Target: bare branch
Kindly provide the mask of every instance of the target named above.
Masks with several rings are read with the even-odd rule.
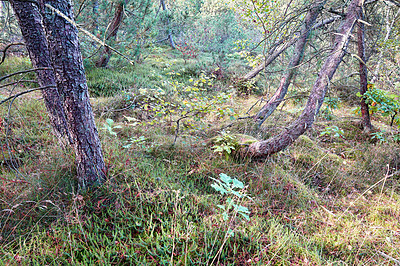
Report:
[[[21,92],[22,93],[18,93],[5,99],[1,101],[0,100],[0,105],[10,100],[12,100],[18,97],[23,95],[34,91],[47,89],[50,88],[56,88],[56,86],[52,85],[48,85],[50,86],[47,86],[36,88]]]
[[[6,55],[7,50],[11,47],[14,46],[20,45],[24,45],[24,43],[10,43],[12,44],[8,44],[3,50],[4,51],[0,51],[3,53],[3,56],[1,60],[0,61],[0,65],[4,62]]]
[[[11,74],[4,76],[0,78],[0,82],[13,76],[26,73],[33,72],[39,70],[51,70],[51,68],[45,68],[41,67],[43,68],[37,68],[26,70],[15,72]]]

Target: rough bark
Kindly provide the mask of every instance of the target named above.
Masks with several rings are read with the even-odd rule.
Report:
[[[18,21],[32,65],[36,69],[42,69],[36,71],[37,77],[40,87],[49,87],[46,89],[42,90],[42,93],[45,104],[55,136],[59,139],[63,146],[70,145],[72,141],[69,134],[66,121],[66,118],[56,83],[53,68],[50,59],[50,55],[46,38],[42,23],[42,19],[38,7],[31,2],[15,1],[10,1],[11,4]]]
[[[239,79],[242,81],[247,81],[255,77],[262,71],[267,67],[281,54],[297,42],[298,38],[292,38],[291,40],[286,42],[283,46],[278,49],[274,49],[265,60],[259,65],[253,69],[244,76]],[[334,17],[321,21],[313,26],[311,30],[315,30],[319,28],[334,22],[335,21],[341,18],[340,16],[334,16]]]
[[[286,72],[281,79],[280,85],[274,94],[266,104],[260,110],[255,117],[255,121],[257,122],[259,126],[273,113],[283,100],[286,95],[288,88],[297,72],[297,69],[302,60],[304,56],[304,52],[306,48],[306,44],[312,28],[326,1],[316,0],[312,5],[306,17],[300,33],[300,35],[296,42],[293,55],[289,63],[288,68]]]
[[[106,35],[106,40],[109,41],[115,41],[117,34],[123,18],[124,4],[121,0],[121,2],[119,2],[116,8],[114,16],[108,28]],[[103,52],[100,57],[96,63],[97,68],[98,67],[106,67],[111,57],[111,51],[109,47],[105,46]]]
[[[173,49],[176,49],[175,43],[174,43],[171,31],[168,27],[168,39],[170,44]],[[165,0],[160,0],[160,3],[162,7],[163,11],[166,11],[167,10],[165,2]],[[169,27],[170,21],[169,23],[169,18],[167,17],[166,23],[167,25],[165,26]]]
[[[367,92],[368,88],[368,77],[366,64],[365,45],[365,30],[364,23],[358,22],[357,37],[358,55],[360,59],[359,65],[360,83],[360,94],[363,95]],[[367,103],[366,103],[364,98],[361,98],[360,104],[362,117],[361,124],[365,130],[369,131],[372,130],[372,126],[369,113],[369,108]],[[360,7],[359,11],[359,19],[364,20],[363,9]]]
[[[325,62],[321,69],[313,87],[305,108],[299,118],[286,128],[278,135],[270,139],[263,141],[253,143],[244,151],[246,155],[255,158],[263,158],[280,151],[291,144],[310,127],[311,127],[317,115],[322,104],[330,81],[343,58],[353,29],[357,19],[359,7],[362,7],[364,0],[353,0],[348,7],[346,18],[335,35],[336,35],[334,48]]]
[[[79,184],[82,189],[92,185],[101,183],[105,178],[105,166],[100,142],[93,115],[92,109],[90,104],[88,90],[82,59],[78,38],[78,31],[75,26],[57,13],[46,7],[46,3],[61,12],[69,18],[73,19],[72,3],[68,0],[40,0],[44,23],[47,36],[51,59],[55,70],[57,85],[63,98],[63,105],[67,118],[68,129],[72,137],[76,158],[77,175]]]

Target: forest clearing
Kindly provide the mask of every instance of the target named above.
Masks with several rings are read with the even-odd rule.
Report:
[[[52,0],[25,1],[9,0],[0,3],[0,265],[400,265],[400,115],[400,2],[396,0],[314,0],[310,1],[266,0],[239,1],[189,0],[161,1]]]

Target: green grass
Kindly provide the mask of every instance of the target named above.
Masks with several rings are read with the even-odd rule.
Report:
[[[390,140],[383,144],[370,142],[351,119],[340,119],[341,114],[334,110],[336,117],[329,121],[319,118],[313,129],[296,141],[292,146],[262,162],[226,158],[212,151],[210,141],[223,126],[231,123],[228,116],[207,113],[200,119],[210,125],[206,129],[198,130],[184,124],[174,147],[175,124],[169,122],[169,118],[160,118],[155,124],[152,111],[141,117],[142,110],[135,107],[120,111],[111,111],[127,105],[125,96],[92,99],[105,157],[108,174],[107,182],[103,186],[83,192],[77,191],[73,151],[60,149],[51,132],[42,102],[37,100],[40,94],[32,94],[15,102],[10,119],[11,131],[6,134],[4,123],[0,128],[1,145],[8,143],[14,152],[0,162],[0,264],[43,265],[73,264],[79,265],[287,265],[393,265],[400,257],[399,224],[400,215],[398,174],[391,175],[400,165],[398,144]],[[142,69],[130,67],[118,70],[118,61],[111,64],[110,69],[100,70],[88,69],[89,84],[116,85],[115,92],[139,86],[137,82],[154,86],[160,82],[142,74],[152,69],[163,80],[167,78],[165,64],[170,64],[175,72],[183,73],[179,55],[163,58],[162,50],[153,52],[155,57],[144,62]],[[250,222],[234,214],[228,222],[224,220],[217,205],[226,204],[227,199],[212,188],[210,177],[217,178],[221,172],[245,182],[247,194],[252,198],[239,203],[251,209]],[[235,121],[228,134],[243,133],[261,139],[275,134],[297,115],[291,111],[295,106],[289,103],[266,122],[262,130],[256,128],[250,120]],[[242,116],[256,100],[251,95],[244,98],[236,97],[226,103]],[[319,134],[332,124],[344,130],[344,138],[327,138]],[[116,128],[117,136],[113,136],[101,127],[110,116],[121,129]],[[179,82],[184,83],[203,70],[197,62],[193,62],[194,73],[180,75]],[[8,115],[8,107],[0,106],[0,117],[3,121]],[[123,116],[135,117],[140,121],[132,126]],[[129,142],[140,138],[128,148],[124,148]],[[17,168],[11,165],[10,161],[18,162]],[[235,231],[233,237],[228,234],[229,230]],[[108,77],[114,81],[105,84]]]

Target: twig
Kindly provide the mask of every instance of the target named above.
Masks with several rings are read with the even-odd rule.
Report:
[[[27,70],[26,70],[15,72],[11,74],[4,76],[0,78],[0,82],[11,77],[16,75],[21,74],[32,72],[39,70],[51,70],[51,68],[43,67],[39,68],[35,68]]]
[[[3,54],[3,56],[0,62],[0,66],[3,63],[6,57],[6,53],[9,48],[13,46],[20,45],[24,45],[24,43],[12,43],[8,45],[3,49],[5,50],[1,51]]]
[[[31,184],[30,182],[23,180],[9,180],[0,176],[0,178],[1,180],[13,183],[22,183]]]
[[[41,90],[49,88],[56,88],[56,86],[54,85],[47,85],[49,86],[45,86],[37,88],[32,89],[25,91],[22,92],[9,97],[5,99],[0,102],[0,105],[8,101],[16,98],[20,96],[34,91]]]
[[[9,86],[23,82],[38,83],[36,80],[20,80],[18,81],[9,83],[2,85],[0,85],[0,89],[1,88]]]
[[[377,252],[382,255],[384,257],[390,260],[391,260],[396,263],[396,265],[400,266],[400,260],[398,260],[380,251]]]
[[[76,24],[73,20],[59,10],[48,4],[45,4],[45,6],[51,10],[56,13],[79,30],[80,30],[89,37],[93,40],[101,45],[106,47],[108,48],[122,57],[128,61],[132,65],[136,64],[134,62],[134,61],[129,58],[125,55],[120,52],[116,49],[107,44],[85,29]]]
[[[177,127],[175,133],[174,141],[172,145],[173,147],[176,143],[179,131],[180,123],[180,121],[189,117],[194,116],[208,109],[212,104],[211,102],[210,104],[206,106],[202,109],[197,111],[194,113],[190,115],[189,114],[195,111],[193,110],[189,112],[184,116],[179,118],[179,119],[175,121],[177,123]]]

